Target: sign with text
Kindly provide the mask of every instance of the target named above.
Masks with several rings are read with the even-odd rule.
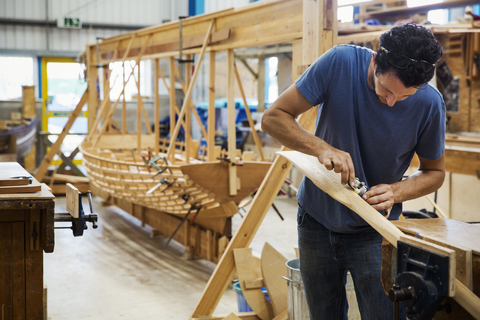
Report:
[[[80,18],[64,17],[62,18],[58,18],[57,21],[57,27],[60,28],[66,28],[81,29],[82,25]]]

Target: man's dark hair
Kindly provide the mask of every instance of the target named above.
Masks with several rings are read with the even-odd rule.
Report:
[[[426,83],[431,80],[434,74],[434,69],[433,65],[441,58],[443,51],[441,46],[430,31],[424,27],[409,23],[393,28],[381,35],[380,40],[380,46],[376,55],[377,68],[376,72],[380,74],[391,72],[397,76],[406,87],[418,87]]]

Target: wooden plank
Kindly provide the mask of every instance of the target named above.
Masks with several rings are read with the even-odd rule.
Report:
[[[228,114],[227,118],[228,130],[227,134],[228,138],[228,157],[230,161],[229,168],[229,194],[234,197],[237,193],[237,179],[236,154],[236,122],[235,124],[236,114],[234,98],[235,97],[234,84],[234,53],[232,49],[227,50],[227,114]]]
[[[216,58],[216,54],[214,50],[209,53],[209,82],[208,105],[208,117],[207,122],[208,134],[206,138],[207,142],[207,148],[208,161],[215,161],[215,132],[216,131],[215,124],[215,74]]]
[[[175,62],[174,57],[170,57],[170,69],[169,73],[170,81],[170,90],[169,94],[170,102],[170,141],[173,145],[176,139],[173,138],[175,129],[176,128],[175,111],[176,104],[175,99],[175,77],[173,76],[175,72]],[[175,163],[175,157],[172,157],[171,160],[172,164]],[[179,117],[179,120],[183,119]]]
[[[287,283],[281,276],[287,277],[287,269],[286,265],[287,259],[280,253],[272,247],[269,243],[265,243],[261,255],[261,267],[264,281],[272,304],[274,315],[279,316],[288,307],[287,300]]]
[[[317,157],[308,155],[295,151],[281,151],[276,153],[290,160],[302,173],[310,178],[314,184],[332,197],[358,214],[394,246],[403,234],[400,230],[391,223],[350,188],[342,184],[340,173],[336,173],[332,171],[327,170],[324,165],[319,162]]]
[[[29,180],[27,179],[0,179],[0,186],[16,186],[27,185],[29,184]]]
[[[460,247],[470,249],[477,255],[480,255],[480,225],[474,224],[469,224],[464,222],[447,219],[437,218],[439,219],[408,219],[391,222],[400,229],[411,234],[418,233],[424,240],[431,241],[431,240],[442,243]]]
[[[159,59],[155,59],[154,62],[154,118],[154,136],[155,136],[153,152],[158,155],[160,151],[159,141],[160,135],[159,127],[160,115],[160,107],[159,84],[159,78],[161,70],[159,64]],[[162,77],[163,79],[163,74]]]
[[[88,90],[86,90],[82,96],[79,102],[75,108],[72,112],[67,122],[53,145],[50,150],[45,156],[35,175],[35,179],[41,182],[45,174],[48,169],[48,167],[53,159],[54,155],[58,153],[65,137],[68,133],[74,122],[81,112],[83,105],[87,102],[88,96]]]
[[[37,192],[41,191],[41,186],[38,184],[34,185],[30,185],[10,186],[1,186],[0,189],[0,194],[9,194],[26,193]]]
[[[78,189],[68,182],[66,185],[66,209],[69,214],[74,218],[79,218],[79,193]]]
[[[22,117],[25,118],[31,118],[36,117],[35,100],[35,86],[22,86]]]
[[[191,103],[189,103],[182,107],[186,108],[185,115],[185,124],[186,122],[185,131],[185,152],[186,164],[190,163],[191,151],[191,145],[192,141],[191,134],[191,111],[192,113]],[[186,64],[185,62],[185,83],[187,86],[187,88],[190,84],[191,78],[191,63],[187,62]],[[193,57],[190,55],[186,55],[186,59],[189,60]]]
[[[233,250],[235,265],[241,288],[246,301],[254,312],[263,320],[271,319],[273,316],[271,306],[260,288],[252,289],[247,289],[244,282],[248,280],[253,280],[257,278],[257,275],[253,266],[252,248],[239,248]]]
[[[245,280],[244,283],[245,287],[247,290],[250,289],[257,289],[265,286],[263,278],[255,278],[257,279]]]

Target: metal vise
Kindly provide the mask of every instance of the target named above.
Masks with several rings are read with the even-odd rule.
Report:
[[[66,199],[67,197],[67,213],[55,213],[54,218],[55,222],[69,222],[73,223],[71,227],[55,227],[55,229],[72,229],[74,237],[83,236],[84,230],[88,229],[87,222],[91,222],[94,230],[99,226],[97,225],[98,217],[93,211],[93,203],[92,199],[91,190],[87,191],[87,195],[89,203],[91,213],[86,216],[83,209],[82,200],[82,195],[75,187],[70,184],[67,184]]]
[[[449,280],[449,257],[438,254],[402,241],[398,241],[397,254],[397,278],[395,283],[389,292],[389,299],[395,303],[394,319],[399,319],[399,303],[402,302],[404,310],[408,319],[413,320],[431,320],[439,308],[444,298],[448,296]]]

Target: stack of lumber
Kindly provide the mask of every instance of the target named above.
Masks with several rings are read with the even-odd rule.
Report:
[[[40,196],[42,193],[42,185],[35,179],[26,176],[27,173],[20,164],[13,162],[4,162],[0,164],[0,200],[3,200],[13,198],[28,198]],[[17,177],[25,177],[26,178],[19,178]]]

